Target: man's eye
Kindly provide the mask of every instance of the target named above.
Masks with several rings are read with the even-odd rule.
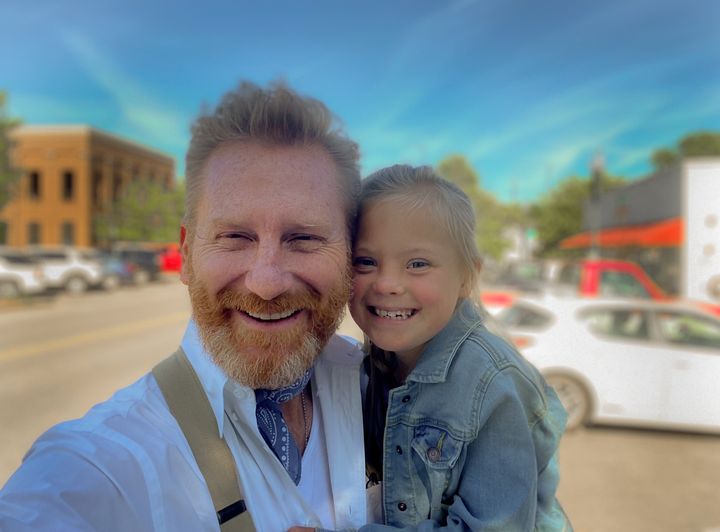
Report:
[[[296,234],[288,237],[287,240],[288,245],[293,249],[304,251],[312,250],[318,248],[324,241],[320,236],[309,234]]]
[[[217,242],[224,248],[233,250],[244,249],[248,246],[251,245],[254,239],[251,235],[241,232],[225,232],[220,234],[216,238]]]
[[[355,257],[353,260],[353,266],[356,271],[361,272],[366,272],[370,270],[376,266],[376,261],[369,257]]]

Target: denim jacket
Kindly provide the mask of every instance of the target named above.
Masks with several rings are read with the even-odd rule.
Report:
[[[555,496],[559,478],[557,452],[567,415],[556,395],[536,369],[502,338],[488,331],[474,305],[464,301],[446,327],[429,342],[405,384],[390,391],[384,440],[383,505],[385,523],[390,526],[420,530],[491,530],[496,531],[573,530]],[[382,525],[366,525],[361,531],[388,529]]]

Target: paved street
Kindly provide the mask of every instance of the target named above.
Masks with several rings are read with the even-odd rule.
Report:
[[[0,427],[0,485],[4,482],[20,462],[23,452],[44,429],[61,420],[82,415],[91,405],[107,397],[117,388],[136,379],[177,346],[189,314],[189,305],[184,287],[175,280],[136,288],[125,288],[113,293],[91,293],[75,298],[62,296],[51,302],[13,308],[0,307]],[[632,531],[637,532],[720,531],[720,437],[667,432],[596,428],[583,430],[567,435],[561,447],[561,500],[577,531]],[[344,324],[343,332],[357,336],[357,328],[349,321]]]

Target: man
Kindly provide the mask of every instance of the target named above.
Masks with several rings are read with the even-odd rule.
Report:
[[[350,235],[359,187],[358,147],[332,127],[332,116],[321,102],[300,96],[281,84],[265,90],[246,82],[235,91],[227,94],[214,112],[196,120],[187,157],[186,216],[181,230],[182,280],[188,286],[194,313],[181,344],[210,404],[214,431],[228,443],[245,503],[257,530],[280,531],[294,525],[330,528],[358,527],[365,521],[364,465],[359,378],[360,351],[335,333],[349,294]],[[219,530],[218,520],[204,475],[153,374],[147,375],[80,418],[52,428],[35,443],[22,464],[0,493],[0,530]]]

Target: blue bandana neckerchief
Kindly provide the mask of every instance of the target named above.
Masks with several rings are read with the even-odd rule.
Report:
[[[305,387],[309,381],[312,373],[312,368],[309,368],[303,376],[289,386],[275,390],[259,389],[255,390],[256,400],[256,415],[258,428],[265,441],[272,450],[295,483],[299,484],[301,476],[301,455],[299,449],[290,433],[282,415],[280,404],[285,402],[298,395]]]

